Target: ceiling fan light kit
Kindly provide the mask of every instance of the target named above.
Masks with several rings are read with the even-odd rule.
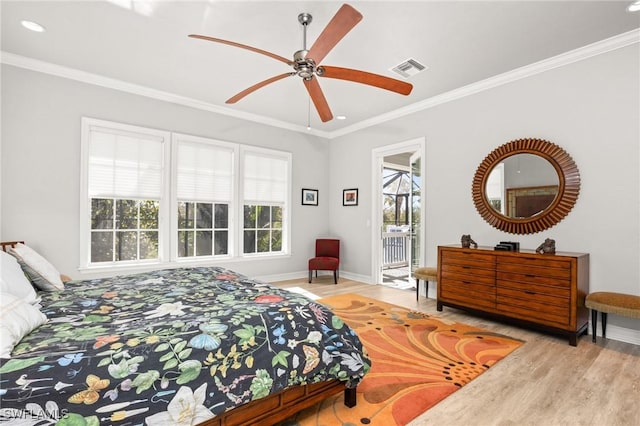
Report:
[[[188,36],[191,37],[241,48],[270,57],[293,67],[294,71],[281,74],[257,83],[228,99],[226,103],[231,104],[235,103],[251,93],[267,85],[290,76],[297,75],[302,78],[305,87],[322,121],[326,122],[333,119],[333,115],[318,81],[318,77],[338,79],[359,83],[387,90],[404,95],[409,95],[413,87],[409,83],[369,72],[348,68],[320,65],[324,58],[362,19],[362,15],[351,6],[344,3],[327,25],[309,50],[307,50],[306,30],[308,25],[313,21],[313,17],[308,13],[302,13],[298,15],[298,21],[303,27],[303,48],[295,52],[292,61],[283,57],[261,49],[227,40],[202,35],[192,34]]]

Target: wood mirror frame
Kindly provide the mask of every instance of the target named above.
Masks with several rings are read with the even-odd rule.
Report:
[[[542,139],[529,138],[511,141],[497,148],[486,157],[479,166],[474,177],[472,187],[472,195],[475,206],[479,213],[489,224],[498,229],[513,234],[531,234],[543,231],[559,223],[569,212],[575,204],[579,194],[580,186],[580,175],[577,167],[570,155],[557,145]],[[546,159],[556,170],[559,182],[558,193],[552,203],[540,213],[528,218],[510,218],[495,210],[488,201],[485,191],[487,179],[494,167],[509,156],[524,153],[537,155]]]

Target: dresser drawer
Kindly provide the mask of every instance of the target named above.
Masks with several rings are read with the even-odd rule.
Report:
[[[498,312],[502,314],[550,325],[566,327],[570,322],[570,305],[569,300],[540,294],[525,294],[503,289],[497,289],[496,307]]]
[[[541,275],[536,275],[535,272],[531,273],[527,272],[507,272],[499,270],[500,271],[496,271],[496,279],[500,281],[510,281],[527,284],[528,286],[542,285],[559,287],[568,289],[571,285],[571,281],[570,278],[560,278]]]
[[[566,259],[558,258],[549,259],[542,256],[534,258],[528,257],[516,257],[504,256],[497,259],[496,268],[499,272],[525,274],[532,276],[556,278],[566,280],[571,280],[571,261]]]
[[[547,294],[532,290],[521,290],[501,287],[497,287],[496,292],[497,296],[506,303],[512,303],[525,306],[532,303],[539,303],[548,306],[559,306],[563,308],[568,308],[569,304],[569,294],[567,293],[565,297]],[[512,298],[514,302],[509,302]]]
[[[495,270],[481,269],[474,268],[457,265],[447,265],[443,264],[441,267],[441,272],[440,281],[445,282],[449,280],[453,280],[468,283],[482,283],[488,285],[495,286],[495,282],[496,274]]]
[[[500,288],[510,289],[522,291],[526,294],[529,292],[548,295],[568,299],[570,298],[571,290],[570,286],[558,285],[549,285],[535,284],[519,281],[497,279],[496,286]]]
[[[478,284],[457,282],[458,281],[450,281],[445,284],[437,283],[441,285],[438,297],[440,301],[444,301],[465,306],[481,309],[485,309],[494,310],[496,305],[496,294],[495,287]]]
[[[495,270],[496,258],[494,254],[479,253],[464,251],[452,251],[444,250],[440,252],[441,258],[441,263],[444,265],[459,265],[475,268]]]

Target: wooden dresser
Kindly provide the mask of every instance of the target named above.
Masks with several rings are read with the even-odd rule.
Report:
[[[496,251],[491,247],[467,248],[452,246],[438,246],[437,310],[441,311],[446,306],[483,313],[518,324],[532,326],[551,332],[567,335],[571,345],[576,346],[578,336],[587,332],[588,320],[588,310],[585,306],[585,298],[589,291],[589,254],[579,253],[557,252],[553,255],[539,254],[532,250],[522,250],[518,252]]]

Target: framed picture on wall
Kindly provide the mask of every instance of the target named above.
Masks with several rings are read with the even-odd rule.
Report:
[[[358,205],[358,189],[344,189],[343,192],[343,206],[354,206]]]
[[[303,188],[302,191],[302,205],[312,205],[317,206],[318,204],[318,190],[314,189],[309,189]]]

